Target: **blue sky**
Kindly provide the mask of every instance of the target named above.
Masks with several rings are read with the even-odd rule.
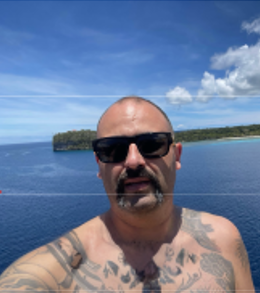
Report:
[[[254,1],[204,1],[46,1],[0,1],[0,144],[39,141],[50,141],[55,133],[75,129],[95,129],[100,115],[112,103],[121,97],[128,95],[138,95],[156,102],[167,114],[176,130],[255,124],[260,124],[260,1]]]

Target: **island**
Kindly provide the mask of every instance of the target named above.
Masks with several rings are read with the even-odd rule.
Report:
[[[53,150],[55,151],[59,151],[80,150],[87,150],[92,149],[92,145],[91,143],[96,137],[96,131],[91,130],[87,129],[88,130],[81,130],[79,131],[75,130],[69,131],[62,133],[58,133],[53,136],[53,142],[52,140]]]
[[[180,131],[175,131],[175,142],[192,142],[210,140],[224,139],[229,138],[240,138],[254,136],[260,136],[260,124],[253,124],[253,125],[216,128],[199,129]],[[69,131],[62,133],[54,134],[52,143],[54,151],[83,150],[88,150],[92,149],[92,142],[96,137],[96,131],[88,129],[79,131],[75,130]]]

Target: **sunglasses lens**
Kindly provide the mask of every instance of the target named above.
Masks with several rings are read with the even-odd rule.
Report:
[[[112,139],[108,138],[101,140],[97,143],[96,147],[99,158],[102,162],[107,163],[114,163],[123,161],[126,158],[128,150],[128,145],[126,141],[123,141],[119,139],[111,138]]]
[[[94,144],[94,150],[101,161],[105,163],[116,163],[124,161],[126,159],[128,152],[130,143],[135,143],[137,146],[139,151],[143,157],[148,158],[158,158],[163,156],[167,154],[169,150],[169,146],[172,141],[169,137],[167,133],[151,133],[149,134],[145,134],[139,135],[135,137],[130,138],[126,137],[117,137],[105,138],[97,140]]]
[[[163,134],[153,134],[142,137],[139,142],[138,145],[139,150],[144,157],[150,158],[154,157],[154,158],[163,156],[167,153],[169,148],[168,139],[166,135],[162,133]]]

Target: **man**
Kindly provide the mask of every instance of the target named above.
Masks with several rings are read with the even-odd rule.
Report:
[[[33,292],[187,292],[193,293],[206,292],[254,292],[247,255],[243,242],[237,229],[232,223],[222,217],[177,207],[173,203],[173,192],[176,174],[176,170],[180,169],[181,144],[175,144],[173,131],[170,122],[164,112],[152,103],[138,97],[126,97],[116,102],[104,113],[99,122],[97,132],[98,139],[93,143],[96,158],[99,168],[98,177],[102,179],[111,205],[110,210],[77,228],[53,242],[26,255],[9,267],[0,278],[0,292],[28,291]]]

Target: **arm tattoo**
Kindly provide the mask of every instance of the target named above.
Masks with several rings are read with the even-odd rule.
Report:
[[[89,260],[82,244],[74,231],[72,231],[54,242],[47,245],[49,250],[59,263],[65,272],[66,276],[62,283],[63,288],[68,289],[70,288],[74,279],[76,281],[77,285],[73,288],[75,292],[79,292],[82,290],[97,292],[99,290],[104,290],[106,289],[102,280],[98,277],[97,273],[101,267],[101,266]],[[72,266],[75,264],[75,257],[77,258],[77,262],[76,266]]]
[[[233,267],[230,261],[227,260],[220,255],[215,253],[209,253],[211,254],[202,253],[202,258],[200,263],[202,270],[216,277],[216,283],[223,289],[227,292],[235,292],[235,284]]]
[[[236,240],[236,249],[235,254],[239,259],[241,263],[243,268],[246,270],[250,269],[249,268],[249,262],[247,252],[245,246],[241,237],[237,239]]]
[[[28,291],[34,293],[38,292],[43,293],[54,293],[55,291],[50,288],[42,279],[36,276],[29,274],[27,274],[21,271],[17,270],[16,273],[12,274],[12,276],[8,276],[4,278],[0,277],[0,288],[1,292],[5,293],[9,293],[17,291],[24,292]]]
[[[29,272],[24,269],[24,265],[30,265],[36,267],[34,271],[40,270],[44,271],[51,277],[55,284],[57,284],[56,289],[60,290],[60,288],[54,275],[47,269],[43,265],[33,263],[32,260],[39,255],[48,253],[47,249],[43,249],[40,251],[36,251],[31,257],[26,257],[24,261],[18,260],[11,265],[0,277],[0,290],[5,293],[9,293],[17,291],[24,292],[28,291],[33,293],[36,292],[48,292],[50,293],[55,292],[47,283],[46,281],[35,273]]]
[[[180,229],[189,234],[196,240],[198,244],[205,248],[210,250],[213,251],[219,252],[219,249],[215,243],[208,237],[207,233],[212,232],[214,231],[211,225],[208,225],[202,224],[201,219],[201,214],[202,213],[191,210],[185,210],[183,215],[182,218],[183,222],[181,227],[182,228]]]

